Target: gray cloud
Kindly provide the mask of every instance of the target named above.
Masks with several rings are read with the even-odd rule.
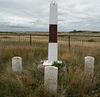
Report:
[[[49,7],[51,0],[0,0],[0,30],[3,31],[7,30],[11,31],[16,30],[20,31],[23,30],[32,31],[36,30],[41,31],[48,31],[49,23]],[[99,20],[100,14],[100,0],[93,1],[89,0],[60,0],[55,2],[59,3],[58,4],[58,30],[61,31],[67,31],[75,29],[78,30],[100,30],[100,18]]]

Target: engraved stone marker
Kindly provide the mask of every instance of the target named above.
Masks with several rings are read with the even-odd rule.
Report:
[[[88,74],[93,76],[94,72],[94,61],[95,61],[94,57],[88,56],[86,56],[85,59],[84,71]]]
[[[16,73],[21,74],[22,72],[22,58],[20,57],[13,57],[12,60],[12,71]]]
[[[57,86],[58,72],[58,68],[54,66],[47,66],[46,68],[45,66],[45,70],[44,73],[45,71],[44,75],[45,73],[44,78],[44,84],[45,90],[49,92],[56,93],[57,91]]]
[[[43,65],[51,65],[54,63],[52,62],[58,61],[58,49],[57,36],[57,29],[58,15],[58,7],[56,6],[58,6],[56,2],[52,1],[54,2],[51,2],[50,7],[50,12],[49,25],[49,37],[48,50],[48,60],[44,61]]]

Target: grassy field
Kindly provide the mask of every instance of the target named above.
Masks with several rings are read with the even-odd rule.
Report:
[[[26,38],[26,36],[22,36],[23,38],[20,37],[20,41],[19,39],[18,41],[19,37],[15,36],[16,37],[10,36],[0,36],[0,97],[100,97],[100,43],[98,42],[76,41],[78,40],[76,39],[71,41],[71,46],[70,51],[69,51],[67,38],[66,40],[59,37],[58,46],[58,54],[59,60],[65,61],[66,63],[66,67],[68,72],[62,76],[59,76],[58,79],[58,90],[57,94],[55,94],[47,93],[43,88],[44,80],[43,75],[37,73],[37,67],[40,63],[41,60],[45,60],[48,59],[48,37],[36,37],[32,38],[32,45],[30,48],[29,41],[29,37]],[[86,56],[92,56],[95,58],[95,62],[94,75],[92,79],[86,76],[88,75],[84,73],[84,57]],[[11,60],[13,56],[18,56],[22,57],[23,61],[23,73],[20,75],[13,73],[11,67]],[[9,38],[6,37],[11,37]]]

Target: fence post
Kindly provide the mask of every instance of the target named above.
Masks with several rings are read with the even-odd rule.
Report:
[[[19,43],[20,41],[20,33],[19,35]]]
[[[69,39],[69,52],[70,50],[70,36],[68,37]]]
[[[30,47],[32,44],[31,37],[31,33],[30,36]]]

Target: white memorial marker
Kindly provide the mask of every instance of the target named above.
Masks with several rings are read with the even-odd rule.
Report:
[[[85,59],[84,71],[90,75],[92,75],[93,77],[94,71],[94,61],[95,61],[94,57],[88,56],[86,56]]]
[[[44,61],[43,65],[52,65],[52,64],[55,60],[57,63],[58,59],[58,53],[57,40],[57,4],[53,1],[50,5],[50,14],[49,27],[49,38],[48,51],[48,60],[46,61]]]
[[[46,68],[45,66],[45,70],[44,73],[45,71],[44,76],[44,84],[45,90],[49,92],[56,93],[57,91],[57,86],[58,72],[58,68],[53,66],[47,66]]]
[[[21,74],[22,72],[22,58],[20,57],[13,57],[12,60],[12,71],[16,73]]]

